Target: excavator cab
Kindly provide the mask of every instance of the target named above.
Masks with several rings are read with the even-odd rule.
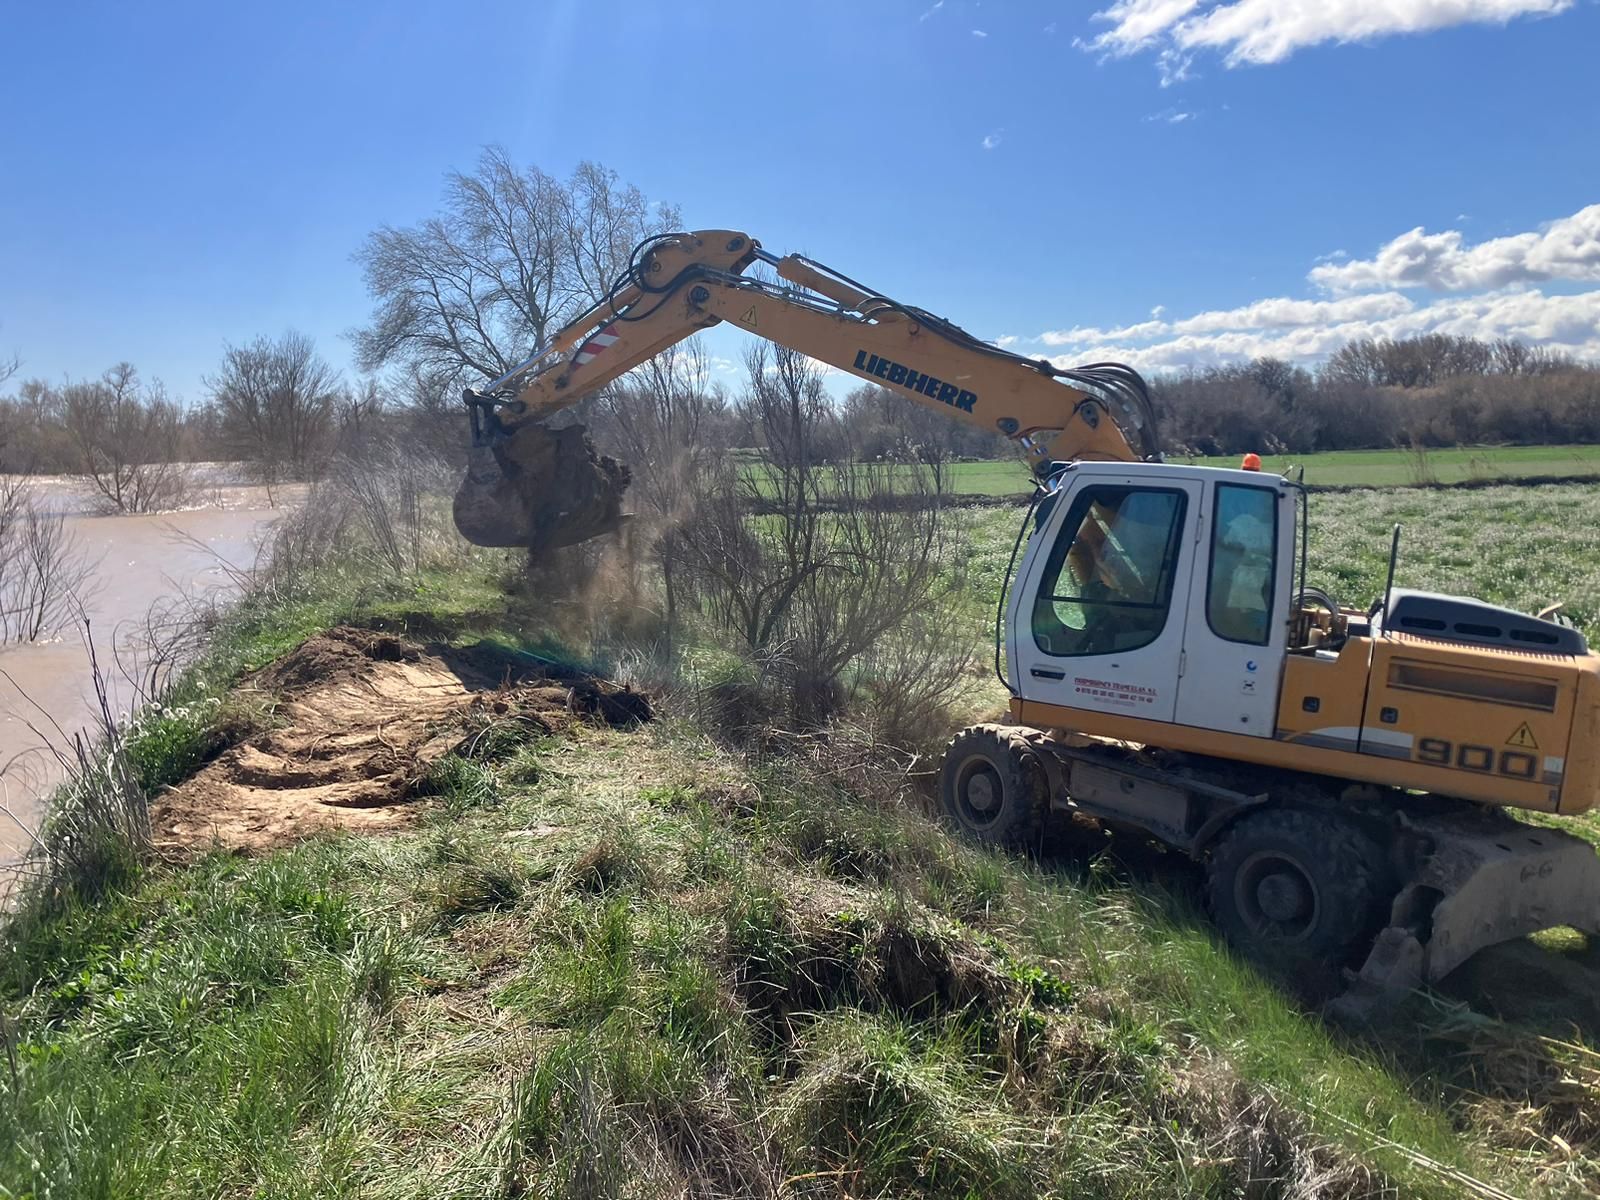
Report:
[[[1285,653],[1295,554],[1294,488],[1284,480],[1254,472],[1148,464],[1081,463],[1067,467],[1052,483],[1056,491],[1048,519],[1036,525],[1013,590],[1006,648],[1013,692],[1024,700],[1152,721],[1174,722],[1257,737],[1273,736],[1278,682]]]

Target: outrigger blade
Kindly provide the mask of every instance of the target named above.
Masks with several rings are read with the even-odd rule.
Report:
[[[1429,849],[1393,902],[1390,924],[1380,934],[1348,991],[1331,1005],[1337,1016],[1368,1019],[1378,1004],[1394,994],[1439,981],[1481,949],[1552,927],[1569,926],[1591,936],[1600,935],[1600,856],[1593,845],[1569,834],[1525,824],[1488,812],[1408,819],[1406,825]]]

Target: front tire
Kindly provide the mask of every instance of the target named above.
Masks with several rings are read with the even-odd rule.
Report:
[[[946,814],[970,837],[979,842],[1012,851],[1036,849],[1040,843],[1048,803],[1032,755],[997,725],[978,725],[962,731],[948,744],[939,775],[941,798]]]
[[[1340,815],[1313,810],[1273,809],[1246,814],[1223,835],[1209,855],[1208,897],[1215,920],[1227,939],[1245,954],[1273,970],[1290,974],[1310,994],[1325,992],[1337,986],[1346,967],[1369,946],[1381,918],[1383,855],[1378,843]]]

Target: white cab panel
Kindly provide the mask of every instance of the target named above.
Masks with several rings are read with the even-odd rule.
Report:
[[[1201,471],[1155,465],[1083,464],[1066,473],[1042,530],[1033,536],[1010,598],[1007,643],[1013,685],[1028,699],[1075,709],[1173,722],[1180,694],[1179,670],[1202,494]]]

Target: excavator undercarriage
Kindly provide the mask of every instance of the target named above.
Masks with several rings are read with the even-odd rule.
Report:
[[[1238,942],[1281,960],[1317,999],[1331,999],[1330,1011],[1345,1019],[1368,1020],[1397,994],[1439,981],[1481,949],[1559,925],[1600,937],[1600,858],[1591,844],[1556,829],[1526,825],[1501,811],[1465,802],[1268,769],[1026,726],[973,726],[953,740],[942,778],[947,812],[982,839],[1016,851],[1037,850],[1061,824],[1085,818],[1107,829],[1140,835],[1183,853],[1208,871],[1210,906]],[[989,774],[988,765],[1003,758],[1017,762],[1016,780],[1031,800],[1006,812],[1003,773]],[[1331,928],[1348,936],[1341,945],[1314,910],[1318,902],[1363,910],[1351,923]],[[1353,849],[1358,870],[1340,875],[1336,846]],[[1250,845],[1243,873],[1227,844],[1241,835]],[[1264,817],[1275,825],[1276,838],[1250,837]],[[1238,895],[1241,873],[1253,895]]]

